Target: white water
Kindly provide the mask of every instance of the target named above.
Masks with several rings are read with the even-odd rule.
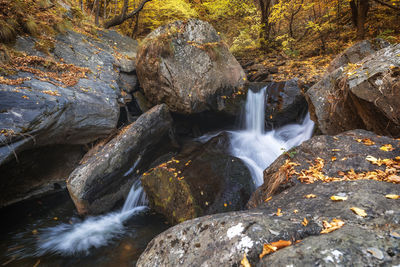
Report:
[[[38,243],[37,255],[42,255],[46,253],[53,253],[69,255],[81,252],[88,252],[90,248],[97,248],[108,244],[114,238],[124,233],[124,222],[134,215],[139,213],[147,209],[147,200],[139,179],[132,185],[132,186],[122,209],[118,212],[110,213],[106,215],[88,218],[82,222],[71,224],[61,224],[55,227],[44,229],[43,234],[41,234]]]
[[[308,113],[302,124],[292,124],[284,126],[276,130],[265,132],[264,128],[265,114],[265,100],[266,88],[264,88],[256,93],[249,90],[246,103],[245,112],[246,127],[245,130],[230,132],[231,136],[231,151],[232,155],[242,159],[248,167],[251,173],[253,180],[256,187],[260,186],[263,182],[263,172],[279,155],[293,147],[299,145],[310,138],[313,132],[314,124],[311,120]]]

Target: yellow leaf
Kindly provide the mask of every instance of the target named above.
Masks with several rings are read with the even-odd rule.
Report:
[[[224,207],[227,207],[227,203],[224,203]]]
[[[394,149],[391,144],[386,144],[382,146],[381,145],[380,150],[387,151],[393,151]]]
[[[38,234],[38,230],[34,229],[32,232],[33,236],[34,235]]]
[[[332,149],[333,152],[337,152],[342,150],[341,149]]]
[[[367,213],[363,209],[355,207],[351,207],[353,208],[350,208],[353,212],[362,217],[366,217],[367,215]]]
[[[390,194],[385,195],[386,198],[391,199],[399,199],[400,197],[400,195]]]
[[[308,199],[312,198],[316,198],[317,196],[314,194],[310,194],[303,196]]]
[[[251,266],[246,256],[246,255],[245,253],[241,262],[241,266],[246,267],[251,267]]]
[[[271,200],[272,198],[272,196],[268,197],[268,198],[263,201],[266,202],[267,202]]]
[[[356,139],[358,143],[359,142],[363,142],[364,145],[369,146],[373,145],[376,143],[374,142],[368,138],[363,138],[365,139]]]
[[[308,221],[305,217],[301,224],[304,226],[307,226],[308,225]]]
[[[333,195],[335,196],[331,196],[330,199],[334,201],[343,201],[348,199],[348,197],[337,196]]]
[[[294,212],[295,214],[299,212],[298,211],[296,208],[293,212]]]
[[[323,225],[324,229],[319,233],[324,234],[329,233],[336,230],[340,228],[344,225],[344,222],[342,220],[338,219],[334,218],[330,224],[328,221],[323,221]]]

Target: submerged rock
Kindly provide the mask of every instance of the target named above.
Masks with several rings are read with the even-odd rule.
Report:
[[[153,161],[162,150],[162,146],[163,142],[168,141],[168,136],[171,128],[172,120],[166,105],[159,105],[154,107],[139,117],[135,122],[121,130],[117,136],[98,150],[87,156],[81,166],[80,166],[72,172],[67,181],[67,187],[79,213],[82,214],[96,214],[108,211],[115,206],[118,201],[124,199],[128,193],[131,185],[137,178],[138,173],[147,168],[149,164]]]
[[[356,63],[352,63],[337,69],[326,76],[319,82],[307,91],[307,96],[312,118],[316,122],[323,133],[333,135],[347,130],[356,129],[364,129],[372,131],[378,134],[389,135],[396,137],[400,137],[400,43],[380,50]]]
[[[249,171],[240,159],[228,155],[227,150],[229,147],[229,137],[225,133],[212,139],[203,145],[195,145],[187,147],[179,154],[174,158],[167,162],[163,163],[142,175],[142,184],[150,202],[150,207],[162,214],[167,218],[170,223],[175,224],[186,220],[205,215],[229,211],[239,210],[243,208],[248,200],[252,191],[252,180]]]
[[[376,134],[363,130],[353,130],[334,136],[323,135],[314,137],[289,151],[283,154],[268,167],[264,172],[264,184],[257,189],[253,194],[248,204],[249,207],[257,207],[263,204],[264,200],[281,191],[300,183],[300,180],[307,183],[317,181],[330,181],[333,177],[337,180],[348,180],[360,178],[367,175],[372,179],[377,179],[380,177],[386,177],[388,182],[400,183],[400,179],[398,172],[399,169],[391,169],[382,163],[373,161],[380,159],[390,159],[396,162],[400,151],[400,146],[398,141],[389,137],[377,136]],[[386,167],[391,172],[385,173]],[[366,173],[378,170],[377,173]],[[387,152],[383,147],[388,146]]]
[[[400,260],[399,245],[398,241],[387,233],[400,230],[400,205],[395,205],[395,200],[384,198],[386,194],[400,191],[400,185],[374,181],[354,181],[347,182],[300,184],[276,196],[259,209],[212,215],[194,219],[175,226],[162,233],[151,241],[137,262],[137,266],[239,266],[245,253],[252,266],[309,266],[334,264],[348,266],[355,264],[366,266],[398,264]],[[279,240],[290,240],[292,245],[260,258],[264,245]],[[327,234],[321,234],[323,220],[331,221],[336,218],[344,222],[344,227]],[[349,209],[354,206],[365,209],[368,215],[364,218],[356,215]],[[329,197],[336,194],[348,195],[348,200],[341,202],[333,202]],[[382,260],[368,252],[372,247],[379,249],[384,256]],[[309,200],[303,196],[312,193],[317,197]],[[282,209],[280,217],[276,215],[278,207]],[[308,221],[306,225],[302,224],[305,217]]]
[[[235,114],[227,105],[225,99],[243,86],[245,79],[245,74],[242,68],[230,52],[216,31],[209,23],[194,19],[186,21],[177,21],[168,25],[158,28],[146,37],[139,48],[137,60],[137,72],[140,83],[148,100],[153,104],[166,103],[171,111],[186,114],[198,113],[209,110],[214,111],[226,111]]]

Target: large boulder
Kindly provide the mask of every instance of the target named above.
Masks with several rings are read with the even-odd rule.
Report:
[[[228,155],[227,151],[229,148],[229,138],[227,134],[222,134],[212,139],[203,145],[187,145],[180,154],[168,161],[143,174],[142,178],[142,184],[150,202],[150,207],[162,214],[167,218],[170,223],[175,224],[190,219],[205,215],[214,213],[238,210],[242,209],[247,202],[251,194],[253,185],[250,173],[242,161],[239,159]]]
[[[156,151],[160,152],[162,144],[166,142],[170,133],[172,121],[170,114],[166,105],[159,105],[154,107],[139,117],[135,122],[121,130],[119,134],[109,142],[105,144],[100,148],[85,157],[82,164],[72,172],[67,181],[67,187],[72,198],[80,214],[96,214],[108,211],[114,207],[118,202],[126,197],[132,184],[137,179],[138,174],[142,173],[157,156]]]
[[[307,96],[312,119],[317,123],[322,133],[333,135],[347,130],[356,129],[366,129],[382,135],[390,135],[396,137],[400,136],[400,44],[382,49],[358,62],[349,64],[339,68],[332,72],[307,91]]]
[[[166,103],[171,111],[186,114],[198,113],[209,110],[214,111],[221,111],[227,109],[226,98],[242,87],[245,81],[245,74],[241,66],[231,54],[219,35],[209,23],[194,19],[186,21],[178,21],[156,29],[145,38],[139,48],[137,59],[137,72],[140,84],[150,102],[154,104]]]
[[[400,151],[399,141],[388,137],[378,136],[374,133],[363,130],[353,130],[334,136],[323,135],[314,137],[289,151],[283,154],[272,164],[264,171],[264,184],[257,189],[253,194],[248,204],[249,207],[258,207],[267,199],[273,195],[286,189],[302,182],[307,183],[365,179],[369,179],[385,181],[395,183],[400,183],[400,169],[398,156]],[[382,162],[377,160],[391,159],[392,162]]]
[[[399,192],[400,185],[376,181],[346,181],[348,182],[300,184],[274,197],[260,209],[212,215],[194,219],[175,226],[162,233],[151,241],[137,262],[138,266],[239,266],[245,254],[252,266],[346,266],[358,265],[362,266],[395,265],[400,263],[400,249],[398,240],[400,231],[400,205],[395,204],[400,200],[387,199],[384,195]],[[260,258],[264,245],[279,240],[291,241],[292,245]],[[323,220],[330,222],[334,219],[340,219],[345,223],[342,228],[327,234],[321,234]],[[360,217],[351,211],[352,206],[365,209],[367,217]],[[349,197],[345,202],[333,202],[330,197],[338,194]],[[308,199],[303,196],[315,193],[316,198]],[[277,208],[281,208],[281,216],[277,216]]]

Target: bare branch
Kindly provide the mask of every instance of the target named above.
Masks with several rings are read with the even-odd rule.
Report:
[[[122,24],[125,20],[132,18],[138,13],[142,10],[146,3],[151,1],[153,0],[143,0],[136,9],[131,12],[127,14],[126,15],[127,5],[124,4],[129,1],[125,1],[124,3],[123,12],[119,15],[114,17],[108,21],[106,23],[105,21],[104,27],[108,29],[108,28]]]
[[[382,5],[386,6],[395,10],[400,11],[400,7],[391,5],[390,4],[385,2],[382,0],[373,0],[376,2]]]

